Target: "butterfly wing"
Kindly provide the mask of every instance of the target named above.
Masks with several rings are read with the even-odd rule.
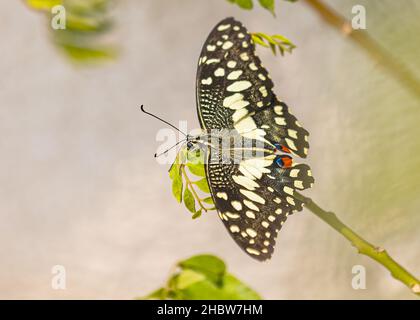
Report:
[[[242,24],[232,18],[227,18],[219,23],[212,31],[204,45],[198,64],[197,83],[197,109],[201,127],[206,130],[217,129],[231,129],[237,131],[244,138],[262,142],[267,149],[279,148],[286,152],[305,158],[309,147],[307,140],[308,133],[297,121],[285,103],[279,101],[272,90],[273,84],[268,73],[255,53],[255,48],[250,35]],[[269,153],[259,157],[244,159],[237,163],[223,163],[221,158],[209,162],[206,166],[207,177],[214,203],[223,222],[237,244],[251,256],[259,260],[265,260],[271,257],[275,242],[275,237],[289,214],[302,208],[302,204],[293,196],[296,189],[302,190],[311,186],[313,179],[308,166],[300,164],[279,165],[279,156]],[[210,158],[214,150],[210,150]]]
[[[220,22],[211,32],[204,45],[198,62],[197,81],[197,109],[201,127],[205,129],[236,129],[240,132],[246,132],[246,136],[251,138],[264,139],[272,144],[278,144],[286,147],[294,154],[302,158],[306,157],[309,146],[307,138],[309,134],[300,124],[284,102],[280,102],[272,90],[273,84],[267,71],[262,65],[261,61],[255,52],[255,47],[250,35],[245,27],[239,22],[230,17]]]

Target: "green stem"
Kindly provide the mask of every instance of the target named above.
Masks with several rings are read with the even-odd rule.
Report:
[[[351,24],[342,16],[327,5],[321,0],[306,0],[306,3],[319,14],[322,19],[329,25],[346,36],[366,52],[370,57],[381,65],[391,75],[410,92],[420,98],[420,81],[414,73],[403,64],[401,63],[399,59],[373,39],[365,30],[353,30]]]
[[[379,263],[389,270],[392,276],[410,288],[413,293],[420,296],[420,281],[392,258],[385,249],[373,245],[365,240],[359,235],[338,219],[338,217],[332,212],[328,212],[319,207],[313,200],[295,192],[295,197],[304,203],[305,207],[347,239],[353,246],[357,248],[358,252],[371,258]]]
[[[205,207],[204,206],[201,201],[200,198],[196,192],[194,188],[193,183],[189,178],[187,173],[185,170],[185,166],[186,165],[182,164],[180,165],[180,169],[185,180],[191,191],[194,198],[199,205],[201,209],[205,212],[211,210]]]

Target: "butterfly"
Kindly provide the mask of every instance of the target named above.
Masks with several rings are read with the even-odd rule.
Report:
[[[276,236],[290,214],[302,210],[303,203],[295,197],[297,190],[303,190],[312,186],[314,180],[308,165],[295,163],[293,157],[306,158],[309,149],[308,138],[309,133],[299,123],[286,104],[278,99],[273,91],[273,82],[255,52],[255,47],[251,35],[241,23],[233,18],[226,18],[216,25],[205,42],[198,61],[196,84],[197,112],[201,128],[205,134],[190,138],[187,145],[189,149],[194,148],[197,143],[207,148],[205,170],[210,192],[219,216],[235,242],[251,257],[262,261],[270,258],[274,250]],[[220,149],[211,146],[207,138],[216,136],[210,132],[229,130],[247,141],[249,150],[258,145],[261,151],[258,157],[251,154],[236,161],[227,162],[222,159]],[[229,155],[239,149],[232,144],[227,146]]]

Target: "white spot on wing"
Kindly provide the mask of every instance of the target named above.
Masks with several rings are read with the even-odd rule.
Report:
[[[230,41],[227,41],[223,44],[222,49],[226,50],[230,49],[233,45],[234,44]]]
[[[254,192],[248,190],[240,189],[240,192],[244,195],[249,199],[255,202],[262,203],[260,204],[265,204],[265,200],[260,196]]]
[[[229,68],[235,68],[237,64],[237,62],[232,60],[228,62],[227,65]]]
[[[216,29],[219,31],[223,31],[228,29],[232,26],[229,24],[225,24],[227,25],[221,25]]]
[[[235,70],[237,71],[232,71],[227,77],[228,80],[237,80],[239,77],[243,72],[242,70]]]
[[[206,79],[202,79],[201,82],[203,85],[210,85],[212,83],[212,79],[213,78],[209,77]]]
[[[239,175],[233,175],[232,178],[235,182],[236,183],[249,190],[254,190],[259,187],[258,183],[257,183],[253,180],[245,176]]]
[[[297,131],[292,129],[288,129],[288,135],[293,138],[296,139],[297,139]]]
[[[224,192],[217,192],[216,195],[216,197],[226,200],[228,199],[228,197],[226,193]]]
[[[241,80],[243,81],[237,81],[232,84],[229,86],[228,86],[226,90],[230,92],[239,92],[247,89],[252,86],[251,82],[246,80]]]
[[[237,110],[236,110],[232,116],[232,120],[235,122],[239,121],[241,119],[247,115],[248,114],[248,110],[246,108],[242,108]]]
[[[245,52],[241,54],[240,53],[240,58],[244,61],[248,61],[249,59],[249,57],[247,53]]]
[[[253,71],[259,70],[258,69],[255,64],[254,62],[253,62],[249,64],[249,68]]]
[[[251,254],[259,256],[257,255],[260,255],[260,252],[258,250],[251,248],[247,247],[249,248],[246,248],[246,251]]]
[[[242,204],[238,201],[232,201],[231,203],[234,208],[239,211],[242,210]]]
[[[293,169],[291,170],[290,171],[289,176],[291,177],[295,177],[293,178],[297,177],[300,170],[298,169]]]
[[[247,228],[246,231],[249,236],[253,238],[255,238],[257,236],[257,232],[253,229],[251,228]]]
[[[256,218],[255,214],[251,211],[246,211],[246,216],[251,219],[255,219]]]
[[[236,233],[240,231],[239,227],[236,225],[231,225],[233,226],[229,226],[231,227],[229,228],[232,233]]]
[[[220,59],[210,59],[206,61],[206,64],[219,63],[220,61]]]
[[[243,200],[243,202],[245,205],[246,206],[250,209],[256,211],[260,212],[259,211],[259,208],[252,202],[248,200]]]
[[[224,213],[226,214],[226,216],[230,217],[228,218],[236,219],[240,218],[240,215],[238,214],[231,213],[229,212]]]
[[[220,77],[224,76],[225,74],[225,70],[222,68],[218,68],[214,73],[215,76]]]
[[[290,194],[288,195],[293,195],[293,189],[287,186],[286,185],[283,189],[285,193]]]
[[[275,120],[276,124],[283,126],[287,124],[286,123],[285,118],[281,117],[275,117]]]

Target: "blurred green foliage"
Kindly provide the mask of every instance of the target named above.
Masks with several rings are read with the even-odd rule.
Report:
[[[27,5],[36,10],[44,12],[48,19],[53,42],[70,58],[76,62],[91,62],[112,59],[116,57],[116,50],[115,46],[107,43],[105,38],[112,28],[112,22],[109,13],[110,0],[26,0]],[[54,29],[51,25],[51,21],[57,13],[52,11],[55,6],[62,6],[65,10],[65,29]]]
[[[227,0],[228,2],[233,3],[237,5],[241,8],[244,9],[249,10],[253,9],[254,5],[253,0]],[[260,6],[264,8],[269,11],[275,16],[275,0],[258,0]],[[285,0],[283,1],[295,2],[298,0]]]
[[[169,299],[182,300],[197,300],[201,299],[210,300],[260,300],[261,298],[259,294],[228,272],[225,263],[218,257],[206,254],[193,256],[185,260],[178,262],[174,271],[169,277],[165,285],[146,296],[140,299],[152,299],[165,300]]]
[[[237,4],[241,8],[249,10],[253,8],[253,0],[226,0],[229,1],[229,2]],[[268,10],[274,15],[275,5],[275,1],[273,0],[258,0],[259,4],[264,8]]]

